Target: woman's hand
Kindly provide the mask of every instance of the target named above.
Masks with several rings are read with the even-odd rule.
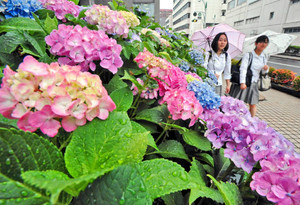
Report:
[[[220,75],[216,74],[215,74],[215,75],[218,80]]]
[[[263,68],[265,71],[268,70],[269,67],[266,65],[265,64]]]
[[[225,94],[226,92],[228,94],[230,91],[230,85],[227,85],[225,90]]]
[[[247,87],[245,83],[241,83],[240,86],[240,88],[241,90],[245,90]]]

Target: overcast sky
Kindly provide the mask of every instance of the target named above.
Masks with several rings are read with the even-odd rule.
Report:
[[[160,9],[172,9],[173,5],[173,0],[160,0]]]

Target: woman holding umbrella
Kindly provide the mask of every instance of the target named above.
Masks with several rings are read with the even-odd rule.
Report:
[[[251,53],[247,53],[243,56],[242,61],[240,68],[240,85],[233,83],[229,94],[233,97],[244,101],[244,102],[249,104],[249,109],[252,117],[256,116],[256,105],[259,101],[258,78],[259,80],[260,71],[264,73],[268,72],[269,68],[266,64],[267,64],[267,59],[263,51],[267,47],[269,43],[269,39],[266,35],[262,35],[257,38],[255,42],[255,49]],[[248,67],[251,61],[251,55],[252,57],[252,62],[250,68],[252,72],[252,76],[251,83],[249,87],[246,86],[246,76]]]
[[[218,81],[217,85],[216,86],[216,93],[220,95],[221,97],[222,93],[222,74],[224,71],[224,76],[226,83],[226,88],[225,93],[229,93],[230,89],[231,65],[231,58],[227,51],[229,47],[228,40],[226,33],[222,32],[223,33],[218,33],[213,40],[211,45],[211,49],[212,49],[206,56],[206,58],[204,63],[204,67],[215,75]]]

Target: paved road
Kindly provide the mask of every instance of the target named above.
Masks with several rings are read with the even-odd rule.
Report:
[[[277,69],[287,69],[291,70],[296,73],[297,73],[296,76],[300,75],[300,60],[296,60],[290,59],[281,58],[273,56],[271,56],[267,64]]]
[[[265,92],[260,92],[260,94],[264,96],[266,100],[264,101],[260,101],[257,107],[257,116],[261,119],[267,122],[269,126],[273,128],[281,134],[295,145],[295,150],[300,154],[300,98],[295,97],[274,89],[271,89]]]

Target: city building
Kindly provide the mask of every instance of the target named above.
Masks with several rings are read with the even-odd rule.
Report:
[[[297,39],[291,44],[300,46],[300,0],[231,0],[228,4],[226,15],[225,23],[226,23],[232,26],[236,29],[245,33],[247,37],[257,35],[261,33],[266,30],[272,30],[276,32],[292,34],[297,36]]]
[[[126,5],[127,9],[131,10],[132,8],[137,6],[142,9],[146,11],[147,11],[149,16],[154,16],[155,21],[158,22],[160,21],[160,5],[159,0],[123,0]],[[97,4],[108,5],[108,2],[112,1],[110,0],[80,0],[80,5],[90,5]]]
[[[160,24],[161,26],[165,26],[166,25],[166,21],[168,17],[172,14],[172,9],[160,9]]]
[[[172,24],[170,24],[171,17],[166,20],[168,23],[167,25],[175,31],[178,32],[184,32],[190,36],[196,31],[204,28],[208,26],[212,26],[217,24],[225,20],[226,11],[227,7],[227,0],[173,0]]]

